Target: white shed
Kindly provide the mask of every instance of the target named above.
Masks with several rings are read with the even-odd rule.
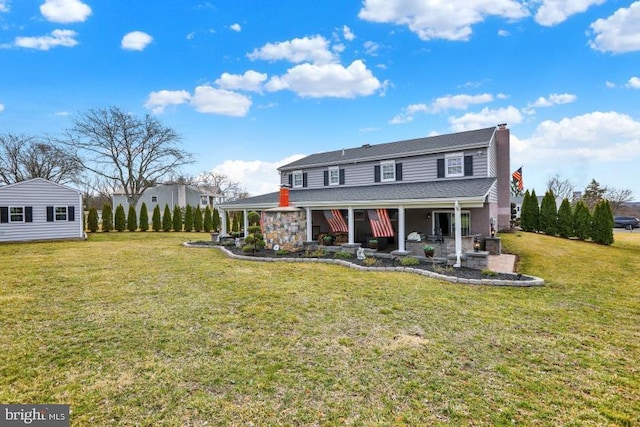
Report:
[[[41,178],[36,178],[29,180],[0,187],[0,242],[36,241],[41,240],[77,239],[84,239],[82,197],[81,191]]]

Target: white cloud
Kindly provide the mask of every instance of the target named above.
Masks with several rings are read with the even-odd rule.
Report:
[[[275,162],[231,160],[226,160],[221,164],[214,167],[211,171],[228,177],[230,181],[237,182],[252,196],[278,191],[280,184],[280,178],[276,168],[297,160],[306,156],[300,154],[296,154]]]
[[[505,107],[507,108],[491,109],[486,107],[477,113],[467,113],[460,117],[450,117],[449,120],[453,130],[457,132],[462,131],[493,126],[494,126],[500,123],[506,123],[510,125],[521,123],[523,119],[522,113],[516,108],[512,106]]]
[[[557,105],[571,103],[575,101],[577,97],[573,94],[563,93],[565,94],[557,94],[553,93],[555,94],[550,94],[548,98],[543,97],[539,97],[533,104],[530,104],[531,107],[550,107],[554,105]]]
[[[246,55],[249,59],[254,60],[258,59],[271,61],[282,60],[287,60],[293,63],[311,62],[317,64],[325,64],[335,62],[337,59],[333,53],[329,50],[329,42],[323,36],[296,38],[290,41],[274,43],[269,43],[258,49]]]
[[[605,19],[599,19],[590,25],[595,34],[595,38],[589,42],[590,46],[596,50],[606,52],[620,53],[636,51],[640,51],[640,0],[631,4],[629,8],[620,8],[612,15]]]
[[[393,118],[390,122],[392,124],[398,124],[411,122],[414,115],[421,112],[428,113],[438,113],[452,109],[465,110],[471,105],[487,103],[493,101],[493,95],[486,93],[485,94],[473,95],[462,94],[456,95],[449,95],[435,99],[430,105],[422,104],[412,104],[406,107],[403,112]]]
[[[531,137],[527,139],[520,139],[514,146],[514,156],[521,160],[527,159],[534,160],[557,160],[581,158],[600,162],[630,160],[640,157],[640,122],[633,119],[628,115],[615,112],[599,112],[594,112],[570,118],[565,118],[557,122],[553,121],[545,121],[539,124]]]
[[[343,28],[343,36],[346,40],[351,41],[355,40],[355,36],[351,30],[348,26],[344,25]]]
[[[230,29],[237,32],[241,32],[242,30],[242,28],[240,24],[239,23],[235,23],[230,26]]]
[[[153,41],[153,37],[148,34],[144,32],[138,31],[134,31],[129,33],[128,33],[122,38],[121,43],[121,48],[125,50],[129,50],[142,51]]]
[[[76,46],[79,42],[74,38],[78,35],[75,31],[69,30],[64,30],[56,29],[51,32],[50,35],[30,37],[16,37],[13,44],[14,46],[19,47],[42,50],[48,50],[56,46],[71,47]]]
[[[59,111],[54,113],[55,116],[66,117],[71,115],[71,113],[66,111]]]
[[[626,86],[630,88],[636,89],[640,89],[640,78],[638,77],[631,77],[628,82]]]
[[[510,32],[506,30],[502,29],[500,29],[497,34],[502,37],[506,37],[510,35]]]
[[[372,56],[377,56],[377,52],[379,48],[379,44],[372,41],[365,41],[363,44],[365,51],[366,54]]]
[[[361,60],[355,60],[346,68],[340,64],[327,64],[319,65],[306,63],[298,65],[288,70],[285,75],[272,77],[266,85],[266,90],[273,91],[288,89],[303,97],[310,97],[314,98],[327,97],[350,98],[358,96],[368,96],[380,89],[382,85]]]
[[[0,104],[0,112],[3,112],[5,108],[6,107],[2,104]]]
[[[522,2],[514,0],[476,0],[472,2],[467,0],[450,0],[446,2],[434,1],[404,0],[365,0],[363,8],[359,11],[359,18],[368,21],[382,23],[393,23],[399,25],[405,25],[423,40],[437,39],[458,40],[467,40],[472,32],[471,26],[478,23],[491,16],[499,16],[511,20],[525,17],[530,14]]]
[[[606,87],[609,88],[615,88],[616,86],[616,84],[612,82],[608,81],[606,81],[605,84]]]
[[[0,0],[0,13],[8,13],[10,9],[9,7],[8,0]]]
[[[193,40],[191,39],[195,38],[195,32],[189,32],[191,33],[187,34],[186,39],[189,40]]]
[[[159,91],[151,92],[144,106],[148,109],[152,110],[152,112],[158,114],[163,113],[166,107],[172,105],[178,105],[183,104],[189,101],[191,97],[188,91],[182,90],[177,90],[173,91],[167,90],[161,90]]]
[[[223,89],[238,90],[244,90],[248,91],[261,92],[263,83],[267,80],[267,74],[261,73],[251,70],[249,70],[242,75],[238,75],[226,73],[223,73],[220,78],[214,82]]]
[[[45,0],[45,3],[40,6],[40,10],[43,16],[49,21],[59,23],[64,23],[83,22],[91,15],[92,11],[88,5],[79,0]]]
[[[208,85],[201,85],[196,88],[191,100],[191,104],[198,112],[239,117],[247,115],[252,102],[249,97],[227,90],[214,88]]]
[[[606,0],[542,0],[542,4],[536,13],[535,17],[535,21],[541,25],[546,26],[551,26],[556,25],[564,21],[572,15],[586,11],[590,6],[603,4]]]

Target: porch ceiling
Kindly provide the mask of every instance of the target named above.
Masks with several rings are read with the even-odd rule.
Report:
[[[316,189],[291,189],[289,197],[290,205],[300,208],[380,207],[394,207],[401,205],[408,207],[450,207],[457,198],[462,208],[483,207],[489,192],[496,182],[496,178],[474,178],[470,179],[447,180],[421,183],[395,183],[353,187],[339,187]],[[279,192],[274,192],[219,205],[220,209],[229,210],[252,209],[265,209],[277,207],[279,202]]]

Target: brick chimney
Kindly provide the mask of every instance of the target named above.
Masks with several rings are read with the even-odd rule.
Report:
[[[510,133],[506,123],[497,125],[496,135],[497,151],[497,192],[498,202],[497,225],[497,230],[510,229],[511,210],[510,205],[510,180],[511,176],[510,155]]]

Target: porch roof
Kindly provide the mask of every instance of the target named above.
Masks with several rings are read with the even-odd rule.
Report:
[[[453,204],[456,198],[462,207],[482,207],[491,189],[496,184],[496,178],[474,178],[468,179],[448,180],[425,182],[378,184],[374,185],[350,187],[333,187],[317,189],[300,189],[290,190],[289,199],[291,205],[300,208],[324,208],[369,207],[394,207],[401,204],[407,207],[440,207]],[[279,192],[274,192],[221,204],[218,207],[224,210],[235,210],[246,209],[259,210],[277,207],[279,202]]]

